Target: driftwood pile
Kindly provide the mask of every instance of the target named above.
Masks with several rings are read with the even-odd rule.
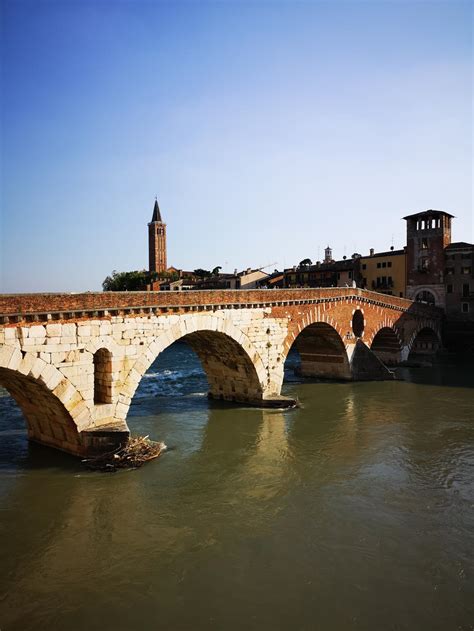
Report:
[[[144,437],[130,437],[127,444],[117,450],[82,460],[83,464],[91,470],[113,472],[119,469],[131,469],[140,467],[147,462],[160,456],[166,449],[166,445],[162,442],[156,442],[149,439],[149,435]]]

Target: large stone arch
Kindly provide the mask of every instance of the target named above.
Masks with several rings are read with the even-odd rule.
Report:
[[[206,322],[200,323],[194,319],[189,319],[165,330],[154,338],[135,361],[123,383],[118,399],[116,414],[116,418],[125,418],[132,398],[143,376],[161,352],[178,340],[187,341],[199,357],[208,378],[211,397],[232,401],[260,404],[270,392],[268,373],[258,352],[244,333],[228,321],[221,318],[208,318]]]
[[[12,396],[22,411],[26,422],[29,439],[81,456],[85,452],[80,432],[90,425],[90,410],[77,390],[71,383],[57,368],[38,357],[36,353],[21,352],[17,347],[3,347],[0,353],[0,383]]]
[[[349,357],[347,351],[347,346],[344,340],[342,330],[330,315],[319,316],[313,312],[306,315],[294,330],[290,331],[284,343],[284,349],[282,357],[283,364],[293,346],[298,350],[301,360],[300,372],[304,376],[313,376],[336,379],[352,379]]]

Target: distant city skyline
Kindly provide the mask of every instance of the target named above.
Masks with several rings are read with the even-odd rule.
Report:
[[[330,245],[334,258],[404,247],[406,238],[404,216],[431,208],[453,213],[453,241],[473,241],[472,172],[472,4],[468,2],[337,2],[131,3],[93,2],[2,2],[2,154],[0,292],[100,290],[102,281],[113,270],[125,271],[148,268],[148,229],[156,194],[167,229],[168,265],[186,269],[222,267],[224,272],[278,262],[277,268],[289,267],[306,258],[323,260],[325,246]]]

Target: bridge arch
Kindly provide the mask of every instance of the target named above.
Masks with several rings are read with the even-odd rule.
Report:
[[[409,343],[409,358],[414,356],[433,356],[441,348],[442,344],[440,335],[436,328],[427,323],[417,328],[412,337]]]
[[[261,403],[268,389],[269,381],[268,372],[260,356],[245,334],[235,326],[220,318],[213,318],[218,321],[200,326],[187,321],[185,326],[175,325],[156,336],[135,362],[127,376],[119,398],[128,408],[118,409],[117,417],[125,418],[132,398],[143,376],[161,352],[177,341],[186,341],[198,356],[206,374],[210,388],[209,395],[213,398],[238,402]]]
[[[346,347],[340,330],[328,322],[315,319],[306,323],[298,332],[294,332],[286,339],[283,363],[293,347],[299,352],[301,362],[299,370],[301,375],[335,379],[351,379],[351,371]]]
[[[82,397],[66,377],[57,369],[34,354],[22,352],[17,348],[1,349],[8,352],[0,352],[0,385],[6,389],[21,409],[26,422],[29,439],[56,448],[79,455],[83,453],[83,444],[80,433],[80,428],[89,424],[90,412]]]
[[[373,337],[370,348],[383,363],[387,365],[393,365],[401,361],[402,347],[403,347],[399,332],[392,326],[386,325],[380,327]]]

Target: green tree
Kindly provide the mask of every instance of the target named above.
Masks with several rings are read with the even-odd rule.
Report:
[[[218,267],[213,268],[212,273],[211,271],[212,276],[218,276],[222,268],[221,266],[216,266]]]
[[[307,258],[305,258],[299,263],[299,267],[308,267],[308,266],[312,265],[312,263],[311,259]]]
[[[111,275],[106,277],[102,284],[103,290],[106,291],[135,291],[145,289],[145,286],[157,278],[157,274],[148,272],[147,270],[124,272],[119,272],[114,270]]]
[[[200,268],[193,270],[194,275],[200,278],[208,278],[211,276],[211,272],[209,270],[205,270],[201,268]]]

